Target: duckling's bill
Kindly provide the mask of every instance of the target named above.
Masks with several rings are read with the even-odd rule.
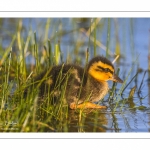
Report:
[[[110,80],[113,80],[115,82],[123,83],[123,80],[119,78],[115,73]]]

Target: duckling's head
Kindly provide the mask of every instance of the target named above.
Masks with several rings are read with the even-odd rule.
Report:
[[[113,81],[123,83],[123,82],[114,72],[114,67],[113,65],[109,60],[102,56],[98,56],[96,57],[95,57],[89,62],[87,70],[90,75],[94,78],[100,82],[104,81],[113,80]]]

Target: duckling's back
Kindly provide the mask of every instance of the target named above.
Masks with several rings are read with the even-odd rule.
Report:
[[[87,81],[87,74],[82,67],[75,65],[67,64],[69,65],[64,64],[56,66],[55,66],[50,69],[50,70],[42,72],[42,73],[35,78],[35,82],[40,81],[38,82],[42,81],[42,82],[39,89],[39,95],[42,96],[49,92],[53,92],[53,96],[58,97],[64,90],[65,94],[65,97],[68,103],[73,103],[71,102],[77,101],[77,96],[78,98],[79,90],[82,88],[80,87],[84,87]]]

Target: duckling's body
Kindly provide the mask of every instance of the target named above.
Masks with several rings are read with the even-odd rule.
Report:
[[[107,80],[113,80],[117,82],[122,82],[122,80],[114,74],[114,68],[111,62],[104,57],[100,56],[97,56],[90,61],[86,69],[83,68],[79,66],[71,64],[64,64],[52,67],[53,68],[48,71],[44,72],[35,79],[36,81],[45,78],[42,83],[40,87],[40,95],[44,95],[45,91],[45,89],[51,91],[55,97],[59,96],[61,92],[65,90],[64,97],[66,100],[68,104],[71,109],[80,108],[107,108],[104,106],[97,105],[92,102],[96,102],[102,99],[107,93],[109,89],[108,85]]]

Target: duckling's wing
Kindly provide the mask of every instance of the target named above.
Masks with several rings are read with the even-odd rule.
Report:
[[[62,85],[66,83],[68,87],[69,86],[73,85],[76,86],[74,85],[80,86],[82,83],[83,87],[86,83],[87,77],[85,72],[83,68],[79,66],[75,65],[60,65],[58,66],[54,66],[50,72],[49,76],[50,76],[53,81],[53,85],[52,83],[53,89],[56,85],[60,84]]]
[[[41,96],[48,92],[49,89],[51,93],[52,92],[57,93],[56,95],[62,91],[62,88],[65,88],[66,92],[71,91],[72,91],[71,95],[77,95],[77,91],[78,92],[80,87],[85,85],[86,83],[87,77],[86,73],[82,67],[74,65],[63,65],[65,64],[61,65],[55,66],[48,70],[48,71],[46,70],[44,71],[36,77],[34,81],[37,82],[39,81],[40,83],[39,91],[39,95],[41,95]]]
[[[79,66],[73,65],[65,65],[58,68],[53,68],[50,74],[53,81],[54,81],[53,86],[54,91],[57,91],[57,93],[61,93],[63,90],[65,93],[65,97],[69,106],[72,103],[77,103],[79,99],[80,95],[80,90],[81,92],[82,87],[84,87],[87,81],[87,75],[83,68]],[[58,70],[59,74],[57,72]]]

